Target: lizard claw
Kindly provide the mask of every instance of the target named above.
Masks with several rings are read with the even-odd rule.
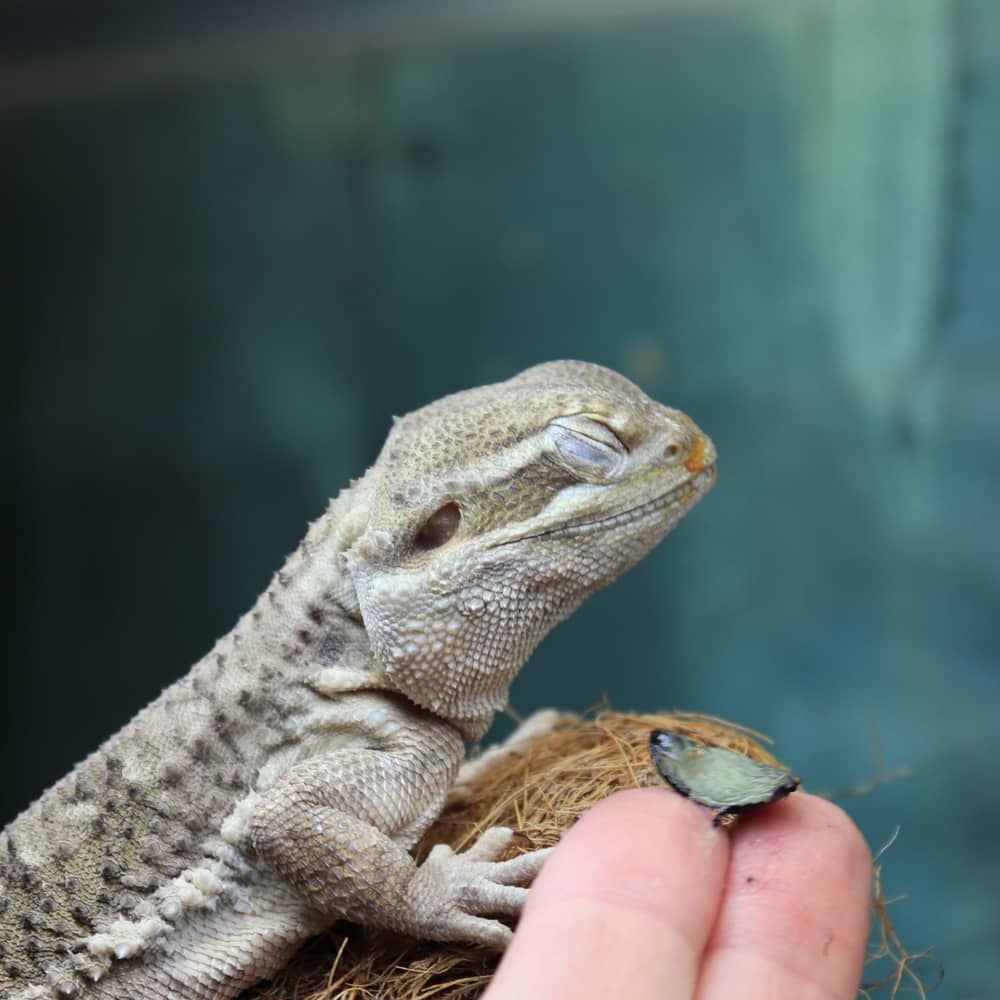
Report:
[[[420,926],[401,928],[427,939],[468,941],[498,950],[505,949],[513,933],[507,925],[487,915],[515,918],[520,914],[528,894],[526,886],[533,880],[551,849],[536,850],[505,861],[497,861],[515,836],[508,828],[496,827],[485,831],[471,848],[459,855],[446,845],[436,845],[414,875],[409,891],[410,913],[421,914]]]

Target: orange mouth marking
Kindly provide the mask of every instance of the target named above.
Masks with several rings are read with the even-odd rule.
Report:
[[[706,467],[706,440],[703,435],[699,437],[685,462],[685,468],[691,472],[698,472],[702,470]]]

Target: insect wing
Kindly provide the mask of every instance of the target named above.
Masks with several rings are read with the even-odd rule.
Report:
[[[654,729],[650,737],[651,756],[659,773],[678,792],[703,805],[728,813],[741,811],[772,802],[787,795],[800,785],[800,780],[786,770],[757,762],[741,754],[719,747],[699,744],[671,731]]]

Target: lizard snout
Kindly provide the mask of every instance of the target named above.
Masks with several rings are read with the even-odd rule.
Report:
[[[709,438],[704,433],[699,433],[693,447],[684,463],[687,470],[691,472],[699,472],[707,467],[715,464],[716,458],[715,448]]]

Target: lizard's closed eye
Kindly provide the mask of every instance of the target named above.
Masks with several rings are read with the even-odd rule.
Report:
[[[451,539],[457,530],[461,522],[461,511],[457,503],[450,501],[442,506],[429,517],[420,528],[415,536],[414,543],[415,548],[422,551],[428,551],[439,547]]]
[[[585,476],[596,475],[601,478],[613,476],[619,469],[626,453],[626,448],[614,432],[603,423],[588,417],[576,415],[554,419],[548,426],[548,434],[550,442],[563,463],[572,470]]]

